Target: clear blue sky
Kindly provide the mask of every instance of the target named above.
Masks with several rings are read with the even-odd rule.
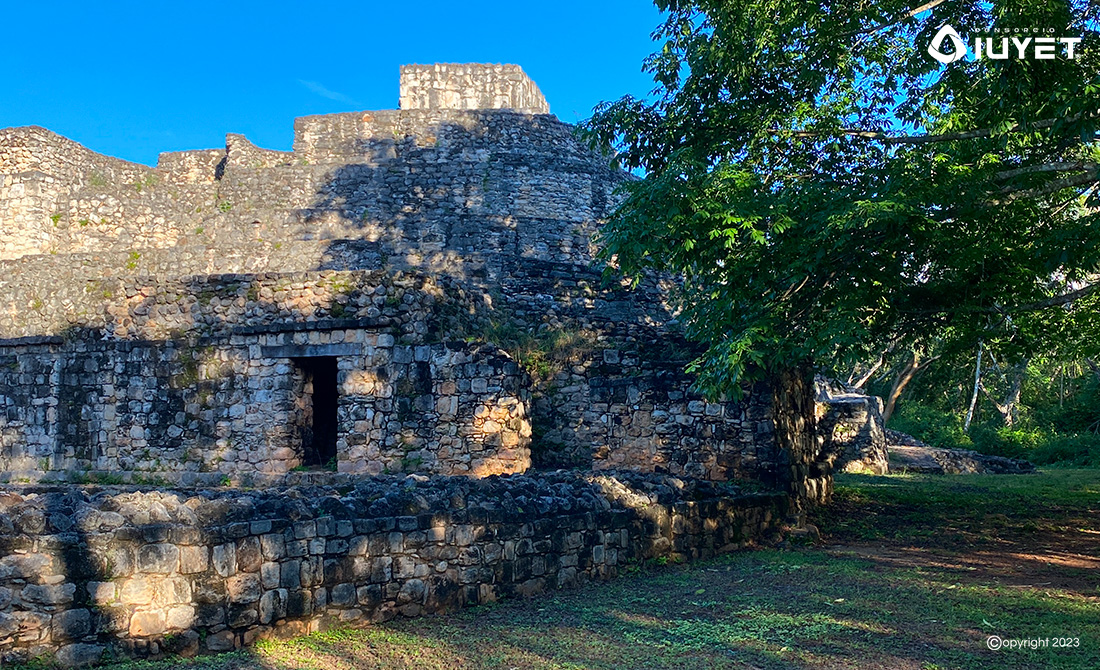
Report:
[[[399,65],[407,63],[480,62],[518,63],[539,84],[556,116],[571,123],[588,116],[598,102],[627,94],[646,95],[654,84],[641,70],[641,60],[655,48],[649,37],[661,18],[651,3],[641,0],[425,2],[364,0],[308,3],[187,1],[183,2],[13,2],[5,5],[4,76],[0,91],[0,126],[41,125],[99,152],[153,165],[160,151],[223,147],[225,132],[241,132],[261,147],[290,150],[294,116],[397,107]]]

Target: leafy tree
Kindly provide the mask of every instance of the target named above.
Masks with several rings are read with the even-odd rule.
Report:
[[[661,48],[644,63],[658,85],[650,101],[628,97],[599,107],[584,129],[593,143],[615,149],[620,163],[642,173],[601,235],[605,252],[626,274],[667,270],[683,276],[681,299],[687,333],[709,347],[695,365],[704,389],[729,393],[753,378],[778,376],[804,389],[814,368],[844,369],[888,351],[935,349],[946,357],[984,347],[1003,361],[1017,361],[1034,350],[1084,340],[1083,329],[1096,329],[1100,243],[1096,193],[1100,164],[1100,49],[1097,8],[1085,0],[887,0],[845,2],[792,0],[655,0],[667,18],[654,34]],[[943,65],[925,50],[944,23],[968,36],[1041,28],[1044,36],[1083,38],[1071,60],[1062,44],[1055,59],[970,59]],[[807,447],[803,437],[787,435],[787,447]],[[789,427],[805,431],[811,416]]]

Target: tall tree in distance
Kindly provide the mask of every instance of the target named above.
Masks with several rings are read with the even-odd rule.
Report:
[[[601,105],[583,130],[594,144],[614,150],[621,164],[642,173],[601,235],[605,256],[629,275],[655,269],[681,275],[683,319],[688,335],[709,347],[694,365],[704,389],[721,394],[762,375],[806,384],[814,369],[877,360],[883,352],[935,347],[940,353],[985,351],[1003,361],[1017,361],[1081,324],[1096,323],[1100,241],[1096,193],[1100,170],[1100,46],[1097,7],[1086,0],[886,0],[843,2],[792,0],[655,0],[667,19],[654,35],[660,49],[644,63],[658,86],[651,101],[628,98]],[[981,54],[944,64],[927,50],[946,24],[973,50],[976,36],[989,38]],[[938,44],[950,56],[951,38]]]
[[[656,269],[682,276],[681,307],[688,336],[708,346],[694,366],[704,390],[730,393],[757,376],[777,379],[777,438],[798,463],[811,450],[812,404],[807,401],[813,370],[879,358],[882,352],[934,347],[945,354],[982,349],[1005,362],[1077,337],[1082,324],[1096,324],[1100,242],[1096,189],[1100,173],[1100,57],[1096,8],[1085,0],[879,0],[875,2],[656,0],[668,18],[655,34],[660,49],[644,64],[658,84],[653,101],[624,98],[600,107],[584,129],[594,144],[614,149],[622,164],[643,173],[602,233],[603,253],[628,275]],[[983,36],[982,53],[945,64],[927,49],[955,42],[935,39],[945,25],[972,47]]]

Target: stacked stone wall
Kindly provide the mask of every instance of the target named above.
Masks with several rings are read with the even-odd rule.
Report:
[[[157,170],[100,157],[74,143],[40,129],[11,129],[0,143],[30,133],[37,141],[5,148],[28,154],[17,162],[39,165],[34,173],[5,172],[0,201],[8,227],[2,259],[37,254],[148,254],[166,248],[201,256],[206,251],[264,244],[292,245],[326,240],[335,245],[359,242],[377,245],[380,267],[388,263],[467,278],[480,275],[497,282],[519,264],[537,258],[583,266],[592,262],[591,237],[624,176],[612,171],[573,137],[570,127],[548,116],[527,116],[508,111],[469,112],[428,110],[334,115],[298,119],[294,153],[258,149],[238,134],[227,137],[227,150],[165,154]],[[128,274],[131,259],[111,265],[118,274]]]
[[[890,468],[886,433],[883,417],[883,402],[881,398],[867,395],[858,389],[819,376],[815,379],[816,411],[818,416],[821,447],[819,459],[829,464],[831,471],[838,471],[877,474],[886,474]]]
[[[151,189],[161,178],[153,168],[97,154],[74,142],[42,128],[32,127],[0,129],[0,174],[5,175],[0,192],[0,214],[5,222],[5,240],[0,248],[0,259],[16,258],[23,255],[98,250],[113,244],[135,244],[141,246],[166,246],[176,242],[180,234],[179,213],[187,208],[162,189],[156,192]]]
[[[338,361],[336,469],[345,474],[412,472],[485,475],[525,471],[530,465],[529,393],[525,374],[507,354],[488,344],[447,343],[412,344],[413,338],[401,335],[400,318],[380,317],[373,320],[303,321],[297,329],[255,327],[188,340],[29,339],[0,346],[0,466],[7,481],[88,478],[178,482],[189,485],[226,481],[255,485],[281,480],[305,462],[302,380],[297,360],[328,356]]]
[[[549,115],[549,106],[536,84],[517,65],[459,64],[437,64],[428,65],[406,65],[401,67],[400,106],[401,110],[418,109],[510,109]]]
[[[301,634],[335,625],[438,612],[610,578],[632,563],[650,558],[693,559],[735,549],[777,527],[787,510],[783,496],[739,494],[735,489],[661,477],[608,473],[605,477],[565,474],[473,480],[462,478],[379,478],[340,489],[290,489],[270,492],[198,491],[129,491],[114,489],[9,489],[0,494],[0,653],[7,662],[54,657],[64,665],[90,664],[106,657],[230,651],[262,637]]]

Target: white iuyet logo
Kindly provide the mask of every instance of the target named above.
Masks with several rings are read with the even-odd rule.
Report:
[[[950,64],[966,58],[971,53],[976,61],[985,58],[993,60],[1006,60],[1012,57],[1019,59],[1053,60],[1060,56],[1059,44],[1064,47],[1061,54],[1065,59],[1076,60],[1078,52],[1077,48],[1083,39],[1079,37],[1055,37],[1050,35],[1054,30],[1031,29],[1031,32],[1045,32],[1049,34],[1040,36],[1024,36],[1022,31],[1017,36],[996,38],[987,36],[976,36],[973,41],[973,52],[968,48],[968,44],[952,26],[946,24],[939,29],[927,49],[928,54],[941,63]],[[951,52],[944,52],[945,43],[948,39],[951,44]]]
[[[954,28],[946,24],[942,26],[933,39],[927,50],[930,55],[941,63],[949,64],[967,57],[967,48],[965,43],[962,38]],[[944,53],[942,49],[944,41],[950,38],[953,48],[952,53]]]

